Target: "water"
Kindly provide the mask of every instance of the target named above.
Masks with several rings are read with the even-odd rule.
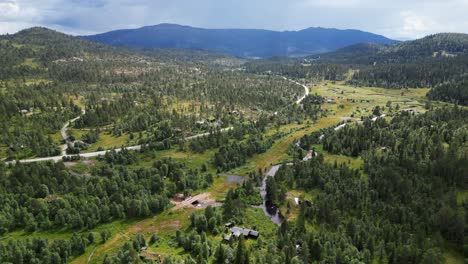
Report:
[[[218,174],[221,176],[226,177],[226,181],[229,183],[243,183],[245,181],[245,177],[239,175],[229,174]]]
[[[276,165],[272,167],[271,167],[269,171],[267,173],[262,182],[262,184],[260,188],[260,193],[263,200],[261,207],[266,215],[278,226],[282,224],[285,218],[281,215],[280,211],[277,206],[266,200],[266,181],[268,177],[274,177],[281,165]]]

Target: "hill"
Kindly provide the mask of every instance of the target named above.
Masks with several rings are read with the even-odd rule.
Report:
[[[357,30],[344,30],[321,28],[310,28],[298,31],[286,31],[280,32],[276,31],[252,29],[207,29],[171,24],[161,24],[153,26],[148,26],[136,29],[130,29],[118,30],[90,36],[84,36],[83,38],[112,45],[121,46],[163,48],[205,49],[224,53],[240,57],[254,58],[259,57],[284,56],[304,56],[332,51],[350,45],[363,42],[370,42],[382,44],[394,43],[395,41],[382,36]]]
[[[320,60],[324,60],[328,62],[332,61],[338,63],[364,64],[385,63],[404,63],[419,62],[425,60],[430,60],[468,56],[468,34],[450,33],[441,33],[432,35],[412,41],[408,41],[397,43],[380,45],[375,43],[361,43],[342,48],[330,53],[320,55]],[[312,56],[308,58],[317,59],[317,56]]]

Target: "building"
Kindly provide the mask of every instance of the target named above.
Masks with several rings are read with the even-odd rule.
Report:
[[[259,236],[259,232],[255,230],[248,229],[237,227],[232,227],[230,228],[231,234],[224,236],[223,240],[227,242],[229,242],[233,237],[238,238],[242,235],[244,238],[248,238],[257,239]],[[226,228],[227,226],[227,224],[226,223]],[[228,223],[228,224],[232,224],[230,223]]]

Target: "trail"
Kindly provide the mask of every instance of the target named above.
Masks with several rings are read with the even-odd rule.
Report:
[[[93,250],[88,257],[87,262],[87,263],[91,263],[90,262],[97,248],[97,245]]]

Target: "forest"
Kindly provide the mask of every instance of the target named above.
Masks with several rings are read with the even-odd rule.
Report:
[[[0,263],[178,263],[269,263],[273,264],[352,263],[464,263],[468,259],[466,232],[468,200],[467,189],[468,161],[468,87],[467,74],[468,42],[465,34],[436,34],[418,40],[388,44],[358,44],[329,53],[300,58],[242,59],[202,50],[162,49],[137,49],[104,45],[44,28],[33,28],[0,37]],[[248,233],[235,233],[234,227]]]

